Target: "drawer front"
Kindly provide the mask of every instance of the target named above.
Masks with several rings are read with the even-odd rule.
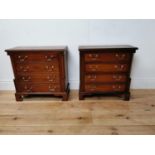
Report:
[[[104,62],[114,62],[125,61],[129,61],[131,57],[131,54],[127,53],[88,53],[86,54],[85,55],[85,61],[88,62],[92,62],[96,61],[99,62],[97,61]]]
[[[85,75],[85,83],[99,82],[103,83],[101,82],[126,82],[127,80],[127,76],[122,74],[89,74]]]
[[[35,92],[59,92],[60,90],[60,85],[58,84],[49,84],[49,83],[47,84],[43,83],[45,84],[39,83],[41,84],[34,83],[36,84],[32,83],[16,83],[16,88],[18,92],[24,92],[28,93]]]
[[[94,84],[86,84],[85,87],[85,91],[90,92],[121,92],[125,91],[125,84],[98,84],[100,85]]]
[[[50,83],[59,83],[60,79],[59,78],[59,74],[53,73],[52,75],[50,74],[51,75],[47,74],[34,74],[24,75],[20,75],[20,74],[16,76],[16,80],[19,82],[31,82],[36,83],[34,82],[39,83],[45,82]]]
[[[30,72],[32,73],[36,73],[40,72],[40,74],[50,72],[59,72],[59,67],[57,62],[55,63],[40,63],[26,64],[22,64],[18,65],[17,63],[16,68],[17,73],[22,73],[20,74],[24,73],[28,73]]]
[[[129,65],[127,64],[86,64],[85,67],[86,72],[127,72],[129,69]]]
[[[49,52],[38,52],[34,53],[33,51],[33,53],[25,52],[18,52],[20,53],[15,53],[17,54],[12,55],[12,57],[15,63],[21,63],[36,62],[41,62],[39,61],[46,62],[50,62],[57,61],[58,57],[58,54]]]

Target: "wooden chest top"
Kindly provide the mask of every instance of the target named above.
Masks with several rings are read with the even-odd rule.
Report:
[[[22,51],[20,52],[25,51],[29,51],[33,52],[38,51],[48,51],[46,52],[53,51],[59,51],[57,52],[62,51],[66,51],[67,50],[67,46],[20,46],[16,47],[4,50],[7,52],[17,52]]]
[[[87,45],[85,46],[79,46],[79,50],[80,52],[85,51],[102,51],[102,53],[105,49],[106,52],[113,52],[113,50],[115,50],[119,49],[120,50],[116,52],[120,52],[119,51],[121,52],[121,50],[128,52],[133,52],[133,53],[139,48],[129,45],[95,45],[97,46],[91,45]]]

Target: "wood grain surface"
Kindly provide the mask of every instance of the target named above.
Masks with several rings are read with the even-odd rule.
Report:
[[[26,98],[23,102],[15,102],[14,91],[0,91],[0,134],[40,134],[38,135],[46,134],[64,134],[75,134],[82,135],[80,134],[89,135],[102,135],[106,134],[111,135],[126,135],[155,134],[155,90],[132,90],[131,92],[132,96],[130,101],[123,101],[116,97],[89,97],[84,100],[80,101],[78,99],[78,91],[72,89],[70,96],[69,101],[61,101],[61,98],[46,97],[42,96],[36,97],[30,97]]]

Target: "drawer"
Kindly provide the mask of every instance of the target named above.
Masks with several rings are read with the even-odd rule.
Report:
[[[123,74],[89,74],[85,75],[85,83],[99,82],[103,83],[101,82],[126,82],[127,80],[127,76]]]
[[[85,67],[86,72],[125,72],[129,71],[129,65],[127,64],[86,64]]]
[[[32,52],[33,53],[25,52],[18,52],[20,53],[13,54],[12,57],[14,62],[17,63],[21,63],[36,62],[41,62],[39,61],[46,62],[50,62],[57,61],[58,57],[58,54],[49,52],[41,52],[43,53],[39,52],[34,52],[36,53]]]
[[[129,61],[131,57],[131,54],[127,53],[121,53],[123,52],[119,53],[120,52],[116,53],[89,53],[85,54],[85,55],[84,57],[86,62],[93,62],[95,61],[100,62],[98,61],[103,62],[114,62],[125,61]]]
[[[40,84],[34,83],[18,83],[20,82],[16,83],[16,88],[18,92],[29,92],[27,93],[36,92],[59,92],[60,90],[60,85],[58,84],[53,84],[47,83],[49,84],[43,83],[38,83]]]
[[[33,73],[37,73],[39,72],[40,74],[50,72],[59,72],[59,67],[57,62],[55,63],[40,63],[26,64],[22,64],[18,65],[17,63],[16,68],[17,73],[29,73],[29,72]]]
[[[23,75],[21,74],[20,76],[20,74],[16,76],[16,80],[19,82],[27,82],[40,83],[44,82],[53,83],[59,83],[60,79],[59,81],[59,73],[55,74],[57,73],[52,73],[54,74],[31,74]]]
[[[121,92],[125,91],[125,84],[86,84],[85,87],[85,91],[90,92]]]

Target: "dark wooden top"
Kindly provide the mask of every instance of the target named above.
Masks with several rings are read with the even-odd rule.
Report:
[[[23,46],[19,47],[16,47],[4,50],[7,52],[11,52],[24,51],[66,51],[67,50],[67,46]]]
[[[139,48],[129,45],[91,45],[89,46],[79,46],[79,50],[81,51],[94,50],[99,50],[114,49],[132,49],[136,50]]]

